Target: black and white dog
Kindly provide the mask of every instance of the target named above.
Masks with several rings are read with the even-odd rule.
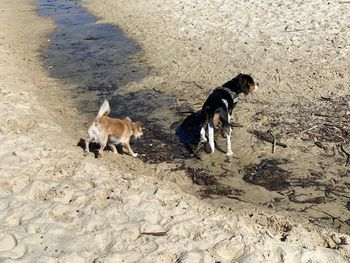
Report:
[[[251,76],[244,74],[239,74],[238,76],[218,87],[209,95],[202,108],[202,114],[203,118],[201,123],[200,140],[198,147],[209,141],[210,150],[212,154],[215,150],[214,137],[214,128],[218,126],[221,123],[223,131],[226,137],[227,150],[226,155],[230,157],[233,153],[231,147],[231,136],[232,130],[230,126],[230,120],[232,112],[238,101],[239,94],[243,93],[246,95],[257,90],[258,84],[254,82],[253,78]],[[207,141],[206,133],[208,137]]]

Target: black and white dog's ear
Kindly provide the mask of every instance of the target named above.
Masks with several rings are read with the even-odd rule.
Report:
[[[248,81],[244,78],[242,78],[240,79],[241,87],[242,90],[241,90],[245,95],[249,94],[249,85]]]

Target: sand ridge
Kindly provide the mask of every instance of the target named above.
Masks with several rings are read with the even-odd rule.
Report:
[[[0,123],[1,153],[0,172],[0,262],[209,262],[346,262],[349,254],[349,236],[310,225],[305,226],[278,215],[271,216],[262,211],[251,208],[239,211],[210,206],[194,196],[184,192],[183,188],[193,192],[197,190],[182,172],[173,172],[167,164],[149,165],[125,155],[117,156],[108,152],[104,158],[96,160],[93,156],[84,156],[82,150],[75,145],[86,132],[83,123],[87,121],[75,109],[67,87],[49,77],[41,62],[38,50],[45,46],[50,32],[55,26],[49,21],[37,16],[34,1],[2,1],[0,21],[0,52],[2,59],[0,63]]]

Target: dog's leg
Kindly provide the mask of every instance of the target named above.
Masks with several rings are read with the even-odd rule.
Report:
[[[117,154],[118,152],[116,146],[112,143],[108,143],[108,146],[112,149],[113,153]]]
[[[205,129],[205,126],[202,126],[200,132],[200,143],[208,142],[207,141]]]
[[[106,148],[106,142],[102,142],[101,140],[100,144],[100,148],[98,152],[98,157],[101,157],[102,155],[102,151],[103,153],[105,146]]]
[[[101,157],[102,155],[102,153],[107,144],[108,140],[108,135],[106,134],[102,134],[101,132],[100,137],[100,148],[98,152],[98,157]]]
[[[202,125],[200,132],[200,140],[195,151],[195,154],[198,154],[203,145],[207,142],[206,133],[205,128],[206,124],[204,125]]]
[[[130,146],[129,142],[125,142],[127,143],[124,143],[124,145],[127,149],[130,155],[134,157],[137,157],[138,154],[133,152],[133,151]]]
[[[226,155],[228,156],[232,156],[233,154],[231,147],[231,138],[232,130],[230,126],[229,129],[228,133],[226,133],[226,138],[227,150]]]
[[[90,137],[89,139],[85,139],[85,150],[84,148],[85,152],[89,152],[89,151]]]
[[[95,122],[89,127],[88,132],[88,139],[85,140],[85,151],[88,152],[89,152],[89,146],[90,142],[94,142],[99,143],[99,142],[98,138],[100,137],[99,133],[99,129],[97,124]]]
[[[214,125],[211,119],[208,124],[208,130],[209,144],[211,151],[211,153],[214,153],[215,149],[214,134]]]
[[[95,126],[91,126],[88,130],[88,137],[89,138],[85,139],[85,152],[89,152],[89,146],[91,139],[92,141],[94,137],[93,128]]]

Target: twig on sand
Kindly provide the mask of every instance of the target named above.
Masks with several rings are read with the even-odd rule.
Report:
[[[328,118],[333,116],[329,115],[328,115],[320,113],[314,113],[315,116],[319,117],[323,117]]]
[[[202,89],[204,88],[197,83],[198,82],[192,81],[181,81],[184,83],[189,84],[193,84],[197,86],[198,88]]]
[[[164,92],[155,88],[152,88],[153,91],[157,93],[164,93]]]
[[[199,153],[203,147],[204,146],[206,145],[206,142],[199,142],[196,149],[194,151],[194,155],[197,156],[199,155]]]
[[[167,234],[167,232],[141,232],[140,235],[144,235],[159,236],[166,236]]]
[[[334,223],[336,219],[337,220],[341,222],[341,223],[345,223],[344,221],[339,218],[341,217],[336,217],[325,211],[321,209],[311,207],[311,209],[321,212],[325,214],[331,218]]]
[[[186,111],[178,111],[178,113],[183,114],[192,114],[196,112],[193,110],[188,110]]]
[[[288,27],[286,27],[284,32],[289,33],[299,32],[307,30],[308,29],[303,28],[291,30],[288,30]]]
[[[272,143],[274,143],[273,138],[267,133],[269,132],[265,133],[260,131],[254,130],[250,130],[247,132],[249,132],[255,135],[258,139],[266,141]],[[278,146],[280,146],[284,148],[287,148],[287,145],[278,141],[275,141],[275,144]]]
[[[320,148],[326,151],[327,151],[328,148],[321,143],[321,142],[316,139],[315,138],[314,143],[315,145]]]
[[[333,101],[333,98],[329,96],[321,96],[320,99],[323,100],[331,102]]]
[[[302,131],[299,133],[304,133],[312,130],[318,127],[318,125],[316,125],[312,127]]]
[[[243,127],[244,127],[244,126],[238,123],[230,122],[230,123],[231,128],[240,127],[238,128]]]
[[[275,154],[276,148],[276,141],[275,137],[270,129],[267,133],[272,139],[272,153]]]
[[[81,75],[81,73],[77,73],[79,74],[75,74],[66,76],[56,77],[59,79],[73,78]]]
[[[337,146],[339,147],[342,152],[346,155],[347,159],[345,165],[346,166],[348,166],[350,163],[350,153],[346,151],[346,150],[343,145],[344,144],[338,144]]]

